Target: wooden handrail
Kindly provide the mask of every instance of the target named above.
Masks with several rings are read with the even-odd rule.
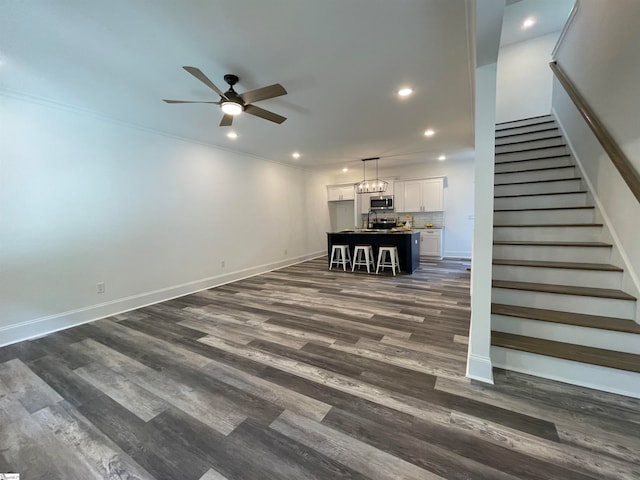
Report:
[[[550,62],[550,67],[574,103],[576,107],[617,169],[635,197],[640,203],[640,175],[635,169],[629,160],[591,108],[561,68],[556,62]]]

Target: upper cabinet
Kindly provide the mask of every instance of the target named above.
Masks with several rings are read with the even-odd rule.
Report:
[[[327,187],[328,201],[334,201],[355,200],[355,192],[353,184],[347,185],[328,185]]]
[[[444,193],[444,178],[431,178],[433,179],[408,180],[403,182],[402,206],[400,201],[396,200],[396,206],[395,210],[401,212],[421,212],[442,211],[444,203],[443,199]],[[396,191],[398,191],[400,182],[396,182]]]

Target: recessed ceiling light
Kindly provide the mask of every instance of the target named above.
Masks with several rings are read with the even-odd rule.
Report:
[[[400,89],[399,89],[397,93],[399,96],[404,97],[411,95],[413,92],[413,90],[409,87],[404,87]]]
[[[446,160],[446,156],[444,155],[440,155],[438,158],[439,161],[443,161]]]
[[[298,152],[294,152],[292,155],[293,158],[296,159],[300,158],[301,154]]]
[[[235,132],[229,132],[227,135],[228,138],[232,139],[236,139],[238,136],[239,135]]]
[[[346,172],[344,173],[348,172],[349,169],[346,167],[342,169],[342,172]]]
[[[531,17],[527,17],[529,18],[525,19],[522,25],[523,30],[524,29],[527,29],[534,25],[536,22],[535,18]]]
[[[433,136],[435,132],[434,131],[433,129],[427,129],[424,133],[425,136],[429,137]]]

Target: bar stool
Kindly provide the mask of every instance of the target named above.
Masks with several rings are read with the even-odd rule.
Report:
[[[367,273],[371,273],[370,268],[373,269],[375,268],[374,254],[373,249],[371,245],[356,245],[354,251],[354,257],[353,261],[352,272],[354,271],[356,267],[366,266],[367,270]]]
[[[351,258],[349,249],[349,245],[340,245],[334,244],[332,247],[331,259],[329,269],[331,271],[334,264],[338,267],[343,266],[344,271],[346,271],[347,267],[351,267]]]
[[[399,261],[399,257],[398,250],[396,246],[381,246],[379,249],[377,266],[376,270],[376,274],[379,272],[380,268],[391,267],[393,275],[396,276],[396,268],[398,272],[400,272]],[[387,253],[389,258],[387,260]]]

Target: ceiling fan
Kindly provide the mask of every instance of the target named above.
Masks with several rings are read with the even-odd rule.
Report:
[[[230,87],[226,92],[222,92],[199,68],[188,66],[184,66],[183,68],[218,94],[220,98],[219,102],[173,100],[163,99],[165,103],[196,103],[215,104],[220,106],[224,114],[219,125],[222,126],[231,126],[234,116],[243,112],[280,124],[284,122],[287,118],[253,105],[253,102],[264,100],[287,94],[287,92],[281,84],[275,84],[239,94],[234,90],[233,86],[237,83],[239,79],[236,75],[230,74],[223,75],[225,81]]]

